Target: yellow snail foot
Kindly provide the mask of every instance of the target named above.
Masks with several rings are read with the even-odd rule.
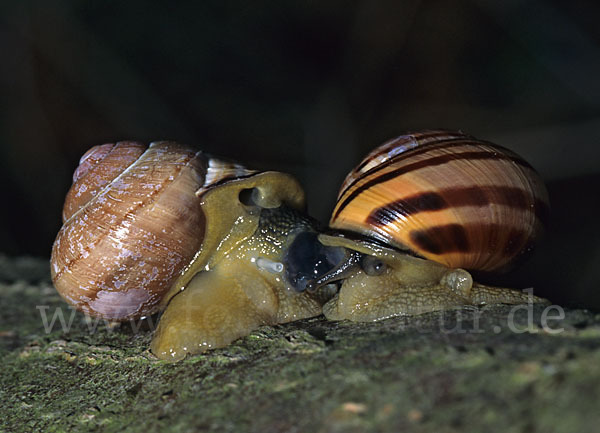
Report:
[[[345,280],[338,294],[323,307],[324,314],[329,320],[374,321],[396,316],[415,315],[428,312],[452,309],[464,306],[478,306],[489,304],[547,303],[548,301],[528,293],[506,288],[493,287],[474,283],[469,273],[461,269],[447,269],[428,261],[411,257],[396,256],[394,260],[386,261],[386,271],[379,275],[367,275],[362,269]]]
[[[183,292],[173,297],[159,323],[150,347],[153,354],[163,360],[179,361],[189,354],[196,354],[211,349],[223,347],[235,340],[248,334],[259,326],[274,323],[278,307],[278,301],[270,285],[254,272],[249,272],[240,267],[231,273],[214,270],[197,274]]]

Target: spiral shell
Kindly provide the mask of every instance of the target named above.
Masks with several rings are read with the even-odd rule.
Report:
[[[61,296],[78,309],[88,314],[109,319],[122,320],[144,316],[156,311],[163,295],[169,290],[173,282],[199,249],[203,241],[205,220],[198,197],[204,191],[227,180],[255,173],[239,165],[215,159],[172,142],[156,142],[147,147],[137,142],[120,142],[93,147],[82,157],[73,177],[74,182],[66,198],[63,213],[63,223],[52,249],[51,266],[52,279]]]
[[[401,136],[385,143],[369,154],[345,179],[330,221],[330,226],[336,229],[357,232],[401,249],[407,249],[421,256],[449,267],[483,271],[497,271],[505,269],[520,255],[530,250],[543,229],[549,208],[547,193],[540,177],[528,163],[512,151],[460,132],[442,131],[427,131]]]

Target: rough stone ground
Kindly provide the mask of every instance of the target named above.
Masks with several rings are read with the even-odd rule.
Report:
[[[547,310],[544,322],[544,306],[516,309],[506,306],[459,310],[410,318],[398,318],[370,324],[334,323],[318,318],[276,327],[264,327],[229,347],[173,364],[155,360],[146,349],[151,338],[150,323],[142,323],[137,331],[129,323],[114,327],[88,321],[65,306],[49,283],[46,261],[0,257],[0,354],[2,365],[0,380],[0,431],[92,431],[141,432],[168,431],[355,432],[595,432],[600,431],[600,316],[583,310],[565,310],[565,319],[557,319],[557,309]],[[62,327],[58,318],[51,327],[52,316],[62,310],[66,326]],[[48,332],[41,314],[46,313]]]

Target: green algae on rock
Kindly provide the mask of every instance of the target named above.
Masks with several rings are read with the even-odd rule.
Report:
[[[153,328],[146,322],[135,329],[128,323],[112,328],[109,323],[89,321],[81,314],[66,308],[47,280],[38,283],[10,282],[1,284],[0,354],[3,366],[0,378],[0,431],[122,431],[126,432],[191,431],[337,431],[504,432],[508,431],[595,432],[600,421],[597,403],[600,399],[600,316],[583,310],[564,310],[564,316],[543,306],[469,308],[410,317],[400,317],[373,323],[328,322],[321,317],[273,327],[262,327],[227,347],[186,359],[176,364],[156,360],[147,350]],[[68,329],[63,329],[58,317],[51,328],[45,329],[39,306],[46,306],[47,326],[58,309],[62,307]],[[39,269],[47,269],[47,262],[39,261]]]

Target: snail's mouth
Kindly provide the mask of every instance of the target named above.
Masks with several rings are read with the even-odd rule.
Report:
[[[253,262],[259,269],[274,274],[280,274],[287,287],[299,292],[312,291],[333,282],[343,279],[349,274],[347,270],[354,267],[360,260],[359,254],[348,248],[336,245],[328,245],[320,240],[321,233],[324,231],[317,221],[285,205],[274,208],[261,208],[259,225],[257,232],[267,244],[271,244],[275,241],[281,248],[281,255],[253,258]],[[252,193],[248,193],[247,203],[253,202]]]
[[[283,268],[288,282],[297,292],[314,291],[324,286],[337,282],[338,288],[341,281],[361,271],[370,276],[379,276],[385,274],[388,270],[388,263],[374,255],[341,246],[329,245],[321,241],[320,235],[315,232],[308,231],[298,235],[287,250],[283,260]]]
[[[283,264],[287,281],[296,291],[301,292],[307,290],[311,291],[336,280],[343,278],[343,274],[337,278],[331,278],[332,274],[337,274],[337,270],[349,261],[349,250],[341,247],[336,247],[323,245],[318,239],[318,233],[310,231],[306,231],[298,234],[288,248],[283,258]]]

